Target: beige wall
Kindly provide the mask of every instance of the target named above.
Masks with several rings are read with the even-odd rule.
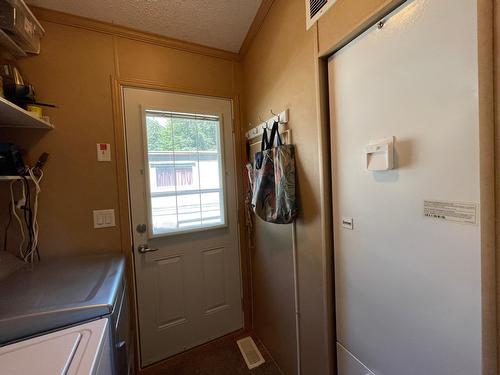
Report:
[[[367,24],[375,22],[382,16],[386,14],[406,0],[353,0],[349,1],[343,0],[338,0],[332,7],[318,22],[318,42],[319,54],[324,55],[330,53],[341,45],[347,42],[357,35],[365,30]]]
[[[325,321],[322,312],[324,289],[321,238],[319,174],[316,110],[315,58],[314,60],[315,40],[314,31],[305,33],[304,2],[300,0],[277,0],[273,5],[263,25],[243,61],[244,83],[243,81],[245,117],[242,124],[257,124],[259,117],[269,118],[271,109],[277,112],[290,107],[290,125],[297,155],[296,161],[300,214],[297,224],[297,247],[299,254],[301,332],[303,372],[319,374],[327,373],[330,354],[326,345],[327,332],[324,328]],[[256,226],[256,248],[253,255],[254,305],[254,315],[255,330],[280,366],[286,374],[296,374],[295,315],[293,301],[293,280],[291,228],[258,222]]]
[[[242,124],[257,124],[259,116],[267,118],[270,110],[290,109],[290,124],[297,149],[298,188],[300,203],[300,215],[297,225],[301,327],[301,357],[303,374],[328,374],[334,368],[330,334],[332,330],[328,319],[334,317],[328,306],[332,291],[328,287],[331,265],[326,221],[328,217],[322,198],[328,176],[322,176],[328,156],[322,155],[318,135],[322,133],[320,103],[322,99],[317,83],[323,68],[318,63],[318,55],[324,55],[359,31],[367,24],[399,2],[395,0],[339,0],[314,28],[305,31],[304,0],[276,0],[242,63],[180,50],[51,22],[43,22],[47,31],[40,56],[20,60],[20,67],[36,88],[39,100],[56,103],[59,108],[47,111],[57,128],[52,132],[2,130],[2,140],[9,139],[30,150],[30,155],[34,160],[44,150],[51,154],[42,188],[40,215],[41,234],[40,247],[42,255],[112,250],[120,251],[120,227],[97,230],[92,229],[92,209],[119,208],[116,163],[98,163],[95,159],[95,142],[114,143],[111,76],[129,80],[140,80],[174,89],[223,96],[229,96],[244,90]],[[256,228],[256,248],[253,254],[254,320],[256,331],[280,366],[287,375],[296,373],[295,335],[293,297],[292,237],[290,227],[257,223]],[[7,185],[0,186],[0,202],[7,202]]]
[[[183,91],[189,91],[230,97],[233,93],[233,72],[236,62],[128,39],[42,20],[47,33],[42,42],[42,51],[39,56],[22,59],[18,62],[22,72],[36,88],[38,100],[56,104],[58,108],[46,110],[56,128],[52,131],[2,129],[2,141],[8,140],[17,143],[29,151],[30,159],[35,160],[44,150],[51,155],[45,171],[40,200],[40,249],[42,256],[71,253],[113,251],[121,251],[121,235],[119,227],[93,230],[92,209],[115,208],[119,220],[119,212],[116,157],[109,163],[96,162],[96,142],[111,143],[113,153],[115,149],[111,87],[111,77],[116,76],[121,79],[142,81]],[[0,188],[1,202],[7,203],[8,184],[4,183]],[[6,218],[3,214],[0,222],[5,223]]]
[[[305,5],[303,0],[276,0],[242,62],[243,74],[243,123],[248,127],[259,123],[259,117],[268,118],[270,108],[276,112],[290,108],[290,126],[296,149],[296,159],[300,216],[297,221],[297,240],[299,275],[301,368],[302,374],[326,374],[334,372],[333,335],[331,299],[333,292],[331,288],[331,252],[329,226],[329,217],[328,156],[324,153],[326,143],[321,142],[321,137],[326,137],[324,123],[326,117],[322,110],[325,87],[321,85],[324,75],[324,63],[318,58],[329,53],[401,2],[401,0],[338,0],[316,26],[306,32],[305,25]],[[258,222],[256,226],[256,248],[253,253],[254,314],[255,330],[280,366],[286,374],[296,374],[296,347],[293,334],[295,314],[292,302],[293,292],[291,234],[290,228]]]
[[[116,163],[96,163],[96,142],[113,143],[113,123],[111,105],[110,77],[114,71],[113,46],[111,37],[100,34],[69,27],[45,23],[47,35],[44,39],[41,56],[20,60],[19,64],[22,72],[36,88],[38,100],[56,104],[59,108],[46,111],[57,128],[50,132],[34,130],[6,130],[7,138],[29,151],[30,159],[35,160],[43,151],[50,154],[45,170],[39,209],[40,237],[40,250],[42,257],[61,253],[115,251],[120,250],[120,234],[118,228],[92,230],[92,209],[117,207]],[[0,187],[5,191],[7,183]]]

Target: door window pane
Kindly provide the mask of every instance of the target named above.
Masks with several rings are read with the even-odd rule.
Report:
[[[146,111],[147,153],[149,168],[149,182],[151,205],[151,222],[153,235],[169,234],[203,228],[208,228],[225,224],[224,196],[222,171],[221,134],[220,119],[215,116],[155,111]]]

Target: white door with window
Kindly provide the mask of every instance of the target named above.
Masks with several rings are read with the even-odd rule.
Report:
[[[242,328],[243,322],[239,243],[237,217],[236,172],[232,123],[231,100],[135,88],[123,88],[133,234],[138,306],[141,361],[143,367]]]

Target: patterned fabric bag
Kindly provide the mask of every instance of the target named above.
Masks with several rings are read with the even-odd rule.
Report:
[[[261,149],[255,156],[255,166],[253,171],[252,196],[252,208],[256,215],[267,222],[281,224],[288,224],[293,222],[297,214],[295,190],[295,174],[294,145],[283,145],[279,132],[279,125],[276,121],[273,125],[269,141],[267,138],[267,132],[264,130]],[[273,147],[275,138],[277,146]]]

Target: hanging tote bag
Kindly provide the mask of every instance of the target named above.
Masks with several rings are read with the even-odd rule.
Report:
[[[264,131],[261,148],[261,151],[255,155],[255,162],[253,182],[252,207],[256,215],[267,222],[279,224],[288,224],[293,222],[297,214],[295,188],[295,174],[294,145],[283,145],[279,132],[279,126],[278,122],[274,122],[269,140],[267,138],[267,132]],[[276,146],[273,145],[276,138]]]

